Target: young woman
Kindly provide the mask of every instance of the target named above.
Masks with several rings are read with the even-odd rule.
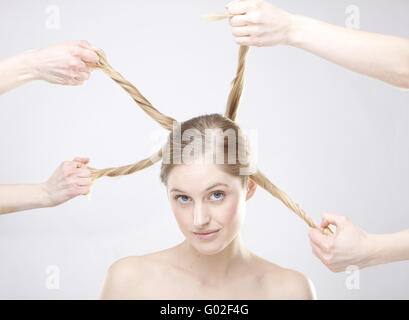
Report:
[[[168,139],[161,149],[150,157],[133,164],[115,168],[95,169],[89,167],[92,182],[103,176],[113,177],[131,174],[150,166],[162,159],[160,178],[166,187],[171,207],[185,240],[176,246],[154,253],[123,258],[112,264],[107,273],[101,294],[101,299],[315,299],[315,294],[311,281],[301,273],[281,267],[256,255],[245,247],[240,234],[246,213],[246,201],[252,197],[258,185],[280,200],[311,227],[319,228],[295,202],[266,178],[257,168],[248,141],[235,121],[244,83],[245,62],[249,47],[241,46],[239,52],[239,62],[236,76],[233,80],[224,116],[218,113],[202,115],[180,123],[156,110],[141,93],[109,64],[102,50],[98,50],[99,63],[96,67],[100,68],[126,91],[149,116],[170,132]]]
[[[161,168],[161,180],[165,184],[172,210],[179,227],[186,239],[178,245],[155,253],[123,258],[113,263],[106,276],[101,295],[101,299],[314,299],[315,295],[311,281],[301,273],[281,267],[254,254],[244,244],[240,233],[246,214],[246,203],[254,194],[257,186],[247,175],[239,174],[252,165],[252,158],[246,141],[236,123],[219,114],[211,114],[197,117],[183,123],[170,134],[165,148],[170,161],[163,160]],[[184,138],[187,132],[194,130],[198,148],[193,148],[194,152],[206,148],[204,141],[210,142],[206,133],[210,129],[221,129],[222,133],[231,132],[237,138],[235,143],[230,144],[230,136],[221,143],[216,143],[218,135],[213,135],[214,155],[221,151],[224,156],[223,163],[213,161],[206,163],[203,156],[191,161],[186,161],[187,149],[192,145],[184,139],[178,142],[173,136],[178,130]],[[181,164],[175,164],[175,151],[184,156]],[[241,159],[235,150],[245,150]],[[233,154],[235,162],[225,160]]]

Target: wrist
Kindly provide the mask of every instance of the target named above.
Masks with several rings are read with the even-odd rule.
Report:
[[[47,182],[46,182],[38,184],[38,187],[40,198],[41,207],[49,207],[53,206],[52,204],[51,197],[48,186],[47,187]]]
[[[38,50],[34,49],[32,50],[28,50],[23,53],[23,64],[22,64],[25,71],[25,74],[29,81],[30,80],[39,80],[41,79],[38,66],[37,63],[38,60],[36,56],[37,55],[37,51]]]
[[[379,234],[368,234],[367,238],[368,240],[368,244],[366,249],[367,251],[367,257],[366,266],[373,266],[385,263],[388,263],[385,259],[386,256],[383,252],[383,248],[384,244],[383,235]]]
[[[300,33],[302,23],[302,19],[301,16],[294,14],[290,14],[289,19],[290,21],[287,36],[287,40],[286,44],[290,46],[297,46],[297,45],[300,41],[300,37],[301,31]]]

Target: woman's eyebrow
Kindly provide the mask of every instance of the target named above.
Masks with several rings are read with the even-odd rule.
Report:
[[[205,191],[206,191],[215,187],[221,185],[228,187],[229,187],[229,185],[224,183],[218,182],[214,184],[204,190]],[[185,193],[185,192],[181,190],[176,188],[173,188],[169,191],[172,192],[180,192]]]

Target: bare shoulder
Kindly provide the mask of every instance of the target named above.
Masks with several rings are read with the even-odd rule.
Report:
[[[157,259],[160,255],[157,253],[148,254],[139,256],[130,256],[119,259],[110,266],[106,274],[100,296],[101,299],[143,299],[145,290],[143,289],[148,286],[148,282],[152,280],[158,272],[159,266]]]
[[[140,285],[143,280],[142,273],[143,275],[144,261],[138,256],[131,256],[119,259],[113,263],[111,265],[106,273],[100,296],[101,299],[126,299],[128,295],[131,288]]]
[[[105,277],[100,296],[101,299],[144,299],[144,290],[156,275],[161,273],[163,266],[161,262],[166,253],[166,249],[161,251],[138,256],[130,256],[118,259],[109,268]]]
[[[261,274],[261,282],[267,299],[279,299],[302,300],[309,300],[316,299],[316,295],[314,286],[311,280],[307,276],[300,272],[291,269],[287,269],[263,259],[261,259],[263,262],[263,271]]]
[[[274,288],[279,287],[281,288],[280,293],[280,299],[303,300],[311,300],[316,299],[315,289],[313,283],[307,276],[300,272],[293,270],[279,267],[279,269],[274,268],[265,274],[265,281],[266,285],[271,286],[271,292],[274,297],[276,293]]]

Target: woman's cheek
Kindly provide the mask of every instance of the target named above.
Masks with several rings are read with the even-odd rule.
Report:
[[[222,218],[225,225],[228,225],[233,224],[240,218],[239,215],[239,204],[238,200],[234,198],[230,198],[221,209],[222,211]]]
[[[175,217],[175,218],[180,228],[180,229],[185,230],[190,228],[189,223],[189,214],[186,213],[184,209],[179,208],[175,205],[171,207],[174,213]]]

